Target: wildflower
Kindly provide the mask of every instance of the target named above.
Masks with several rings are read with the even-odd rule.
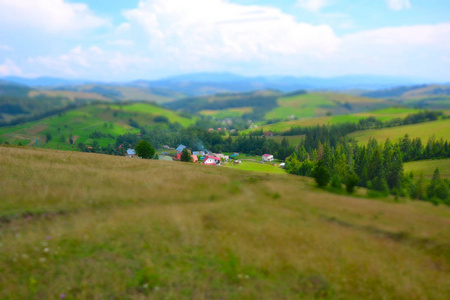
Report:
[[[38,260],[42,263],[44,263],[46,260],[46,258],[44,257],[42,257]]]
[[[249,279],[250,278],[249,275],[245,275],[244,277],[245,279]]]
[[[46,247],[47,248],[45,248],[42,250],[46,253],[48,253],[50,249]]]
[[[52,238],[50,236],[46,236],[46,239],[49,240]]]
[[[60,297],[62,299],[63,299],[67,296],[65,294],[61,294]]]

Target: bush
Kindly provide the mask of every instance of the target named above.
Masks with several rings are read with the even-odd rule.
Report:
[[[152,159],[155,154],[155,150],[147,141],[143,140],[141,140],[137,145],[135,148],[135,150],[138,156],[143,158],[146,159]]]
[[[349,193],[353,193],[356,185],[357,185],[360,179],[358,175],[354,173],[350,173],[352,174],[347,175],[345,182],[346,187],[346,191]]]
[[[327,186],[330,180],[331,175],[327,168],[325,166],[319,165],[318,167],[317,165],[313,172],[313,176],[315,180],[319,187],[323,187]]]
[[[342,181],[339,175],[334,175],[331,179],[331,183],[330,183],[333,188],[340,189],[342,188]]]
[[[180,161],[187,162],[193,162],[193,161],[190,151],[186,148],[185,147],[182,151],[180,159],[182,160]]]

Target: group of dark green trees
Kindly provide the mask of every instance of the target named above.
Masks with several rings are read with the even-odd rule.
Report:
[[[352,192],[355,186],[366,187],[370,190],[383,195],[391,194],[431,201],[435,203],[443,202],[450,205],[449,193],[450,183],[447,179],[441,179],[437,169],[431,183],[427,185],[422,175],[415,179],[413,173],[404,174],[403,165],[403,159],[409,155],[408,151],[404,152],[404,143],[409,140],[407,136],[396,144],[387,139],[384,144],[379,144],[375,139],[371,139],[367,145],[360,146],[354,142],[350,142],[345,139],[340,142],[334,147],[330,147],[327,143],[323,144],[319,143],[319,147],[310,153],[302,146],[286,159],[286,172],[293,174],[314,177],[319,186],[327,186],[330,182],[332,187],[340,188],[344,183],[348,192]],[[447,144],[431,139],[427,145],[440,144]],[[425,146],[417,150],[419,154],[428,153]],[[434,152],[437,158],[441,158],[442,151],[438,150]]]

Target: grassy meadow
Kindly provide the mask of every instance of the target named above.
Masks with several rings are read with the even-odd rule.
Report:
[[[386,100],[375,99],[349,95],[334,93],[308,93],[306,94],[279,98],[277,102],[279,106],[266,114],[265,119],[289,119],[308,118],[320,116],[324,116],[328,112],[336,114],[348,113],[354,111],[368,110],[372,108],[388,105]]]
[[[138,133],[139,129],[130,126],[129,119],[133,119],[141,125],[150,126],[154,126],[158,124],[153,121],[154,116],[164,116],[171,122],[178,122],[184,126],[194,123],[196,119],[183,117],[172,111],[154,105],[143,103],[136,103],[127,105],[107,104],[98,104],[86,106],[72,110],[40,120],[10,127],[0,127],[0,141],[4,142],[7,141],[11,144],[35,145],[34,137],[40,139],[39,143],[40,147],[55,149],[76,150],[76,146],[69,144],[70,133],[75,143],[83,143],[91,144],[94,140],[89,137],[93,131],[99,131],[108,136],[106,136],[96,139],[100,146],[106,147],[109,143],[114,143],[117,136],[128,132]],[[52,138],[47,144],[46,140],[46,135],[47,131],[51,134]]]
[[[273,174],[185,163],[141,160],[95,154],[24,148],[0,147],[0,254],[0,299],[214,299],[450,299],[450,208],[412,201],[389,202],[329,193],[315,188],[310,179],[286,174]]]
[[[430,137],[434,136],[437,139],[443,138],[445,140],[450,140],[450,119],[444,119],[435,121],[394,127],[388,128],[366,130],[354,132],[347,136],[357,139],[358,143],[364,144],[368,142],[370,138],[374,138],[379,141],[384,142],[388,138],[393,141],[403,138],[405,134],[408,134],[410,138],[421,138],[422,142],[426,143]]]
[[[231,108],[220,110],[203,110],[198,113],[205,116],[210,116],[219,120],[227,118],[238,118],[247,113],[252,113],[253,111],[253,107],[241,107],[237,108]]]
[[[439,171],[441,178],[450,178],[450,159],[440,159],[438,160],[426,160],[410,162],[404,164],[404,171],[408,173],[413,171],[416,177],[423,172],[424,177],[428,179],[432,178],[436,168],[439,168]]]
[[[374,117],[384,122],[397,118],[404,118],[408,115],[420,112],[423,110],[403,107],[390,107],[381,109],[363,112],[348,114],[325,116],[301,118],[300,119],[280,122],[260,126],[256,129],[262,129],[265,131],[286,131],[292,127],[301,126],[333,125],[349,122],[356,123],[361,119],[369,117]],[[249,132],[250,130],[244,131]]]

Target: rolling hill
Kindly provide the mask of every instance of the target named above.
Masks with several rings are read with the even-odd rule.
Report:
[[[441,178],[450,178],[450,159],[438,159],[436,160],[426,160],[410,162],[404,164],[404,169],[405,173],[410,173],[412,170],[417,178],[423,172],[424,177],[430,180],[433,176],[435,169],[438,167]]]
[[[423,84],[425,85],[403,86],[388,89],[369,92],[361,94],[364,96],[376,98],[383,98],[390,99],[399,103],[412,107],[435,109],[450,109],[450,85],[443,85],[429,84],[431,85]]]
[[[278,107],[267,113],[265,117],[267,119],[279,119],[283,120],[322,116],[328,113],[335,115],[336,114],[354,113],[382,107],[386,107],[393,104],[384,100],[374,99],[335,93],[306,93],[303,94],[277,98]]]
[[[450,295],[450,244],[450,208],[406,199],[382,201],[327,193],[314,187],[308,178],[283,174],[267,174],[185,163],[144,160],[92,154],[33,149],[0,147],[0,187],[3,199],[0,203],[0,270],[0,298],[11,299],[39,298],[44,299],[68,298],[81,299],[105,298],[202,299],[448,299]]]
[[[74,109],[37,121],[27,123],[11,127],[0,127],[0,140],[12,144],[33,145],[35,137],[40,139],[40,147],[69,150],[76,150],[76,146],[70,144],[69,141],[71,136],[74,143],[92,144],[95,139],[101,147],[106,147],[109,143],[114,143],[117,136],[128,132],[139,133],[139,129],[132,126],[138,124],[141,126],[149,128],[156,125],[165,126],[165,122],[155,121],[157,116],[162,116],[172,123],[178,122],[183,126],[187,126],[195,122],[197,118],[188,118],[180,115],[172,111],[154,105],[143,103],[132,103],[128,104],[93,104]],[[94,131],[98,131],[103,134],[94,138],[90,137]],[[52,138],[47,144],[46,139],[46,133],[51,134]]]
[[[350,114],[336,115],[317,117],[303,118],[295,120],[271,123],[271,124],[260,125],[255,129],[266,131],[274,131],[281,132],[290,129],[291,127],[302,126],[331,125],[349,122],[354,123],[359,122],[359,120],[370,117],[374,117],[381,121],[389,121],[398,118],[404,118],[410,114],[414,114],[423,111],[418,109],[403,107],[390,107],[388,108],[379,109]],[[447,114],[449,112],[443,112]],[[249,130],[243,132],[249,132]]]
[[[366,130],[354,132],[347,136],[354,138],[360,143],[364,144],[368,142],[371,137],[383,143],[388,137],[392,142],[401,138],[406,134],[408,134],[410,138],[421,138],[422,142],[426,142],[429,138],[433,137],[437,139],[443,138],[445,140],[450,140],[450,119],[443,119],[435,121],[416,124],[387,128]]]

